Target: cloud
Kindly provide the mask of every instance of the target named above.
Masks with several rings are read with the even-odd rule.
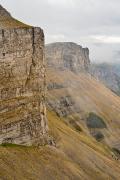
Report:
[[[93,36],[95,35],[91,36],[91,39],[96,43],[109,43],[107,44],[111,43],[110,44],[118,43],[119,45],[120,41],[120,36],[112,36],[98,35]]]
[[[66,38],[64,34],[48,34],[50,35],[46,35],[47,42],[57,42],[66,41]]]
[[[72,0],[47,0],[48,4],[55,6],[62,6],[68,8],[71,6],[71,7],[74,6],[74,1]]]
[[[72,41],[77,43],[83,46],[87,46],[90,50],[91,60],[98,61],[111,61],[115,60],[114,52],[120,49],[119,45],[120,43],[120,0],[33,0],[22,0],[18,1],[14,0],[1,0],[1,2],[14,16],[22,21],[26,22],[35,26],[39,26],[43,28],[45,33],[46,39],[46,44],[55,41]]]

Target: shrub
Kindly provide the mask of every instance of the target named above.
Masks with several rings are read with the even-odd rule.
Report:
[[[104,135],[100,132],[97,132],[94,136],[97,141],[102,141],[100,140],[104,139]]]
[[[102,128],[100,129],[104,128],[108,128],[107,127],[103,119],[94,113],[92,112],[90,113],[89,114],[89,115],[87,119],[87,127],[90,128]]]

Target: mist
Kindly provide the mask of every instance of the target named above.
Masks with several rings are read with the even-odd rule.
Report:
[[[116,63],[120,62],[120,4],[120,0],[59,0],[33,0],[35,1],[29,0],[22,0],[18,1],[14,0],[1,0],[1,5],[3,5],[13,16],[22,21],[35,26],[39,26],[44,29],[46,42],[47,43],[68,41],[78,43],[84,47],[88,47],[90,51],[90,58],[92,62],[100,63],[103,62],[112,62]]]

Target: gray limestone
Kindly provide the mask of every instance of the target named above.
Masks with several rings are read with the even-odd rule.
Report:
[[[0,68],[0,144],[5,143],[11,143],[27,145],[40,145],[48,143],[49,138],[48,135],[48,128],[46,114],[45,96],[46,86],[46,78],[44,60],[44,34],[42,29],[37,27],[33,27],[22,24],[17,21],[17,27],[16,22],[5,9],[0,6]],[[4,23],[3,22],[4,18],[9,18]],[[8,26],[10,22],[10,27]],[[3,24],[5,25],[3,29]]]

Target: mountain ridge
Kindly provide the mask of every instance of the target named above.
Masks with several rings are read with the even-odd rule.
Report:
[[[54,43],[46,45],[46,58],[47,66],[53,66],[59,69],[67,69],[72,71],[78,73],[81,71],[88,71],[90,64],[89,53],[89,49],[87,48],[81,48],[83,47],[75,43],[71,42],[56,42],[58,43]],[[56,67],[55,65],[56,63]]]
[[[27,28],[30,27],[28,28],[33,27],[31,26],[19,21],[11,16],[11,15],[5,8],[4,9],[2,5],[0,5],[0,28],[6,29],[9,28],[9,29],[12,28],[10,29],[17,28]]]
[[[58,68],[55,61],[52,65],[47,67],[48,87],[48,107],[53,110],[61,117],[66,117],[66,121],[69,125],[77,128],[78,129],[83,129],[88,135],[92,135],[94,138],[101,137],[101,142],[108,144],[112,148],[116,148],[120,149],[120,143],[119,134],[120,120],[119,122],[120,114],[119,106],[120,104],[120,98],[107,88],[101,82],[97,80],[89,74],[89,72],[84,71],[80,70],[77,74],[69,68],[65,69]],[[106,128],[101,128],[101,124],[100,127],[90,129],[87,125],[87,120],[91,113],[93,114],[93,118],[96,118],[95,122],[99,122],[99,119],[103,119],[106,124]],[[51,48],[51,54],[54,53]],[[47,50],[46,53],[50,53]],[[85,63],[88,60],[86,59]],[[46,56],[49,57],[49,55]],[[56,58],[57,60],[57,55]],[[59,55],[58,58],[59,60]],[[68,63],[69,65],[69,60]]]
[[[64,45],[58,47],[53,52],[51,47],[47,53],[47,61],[44,57],[44,33],[41,28],[29,27],[10,18],[4,21],[0,21],[0,45],[0,133],[0,179],[4,179],[8,180],[12,179],[21,180],[32,179],[59,180],[63,179],[67,180],[71,179],[80,180],[78,179],[93,180],[120,179],[120,133],[119,129],[120,121],[120,112],[119,108],[120,104],[120,98],[109,90],[101,83],[92,78],[88,71],[90,62],[89,57],[89,50],[73,43],[67,44],[64,52]],[[46,69],[45,65],[46,61],[48,65]],[[48,82],[48,86],[46,86],[46,79]],[[48,90],[46,95],[46,87]],[[50,57],[50,62],[48,62]]]

